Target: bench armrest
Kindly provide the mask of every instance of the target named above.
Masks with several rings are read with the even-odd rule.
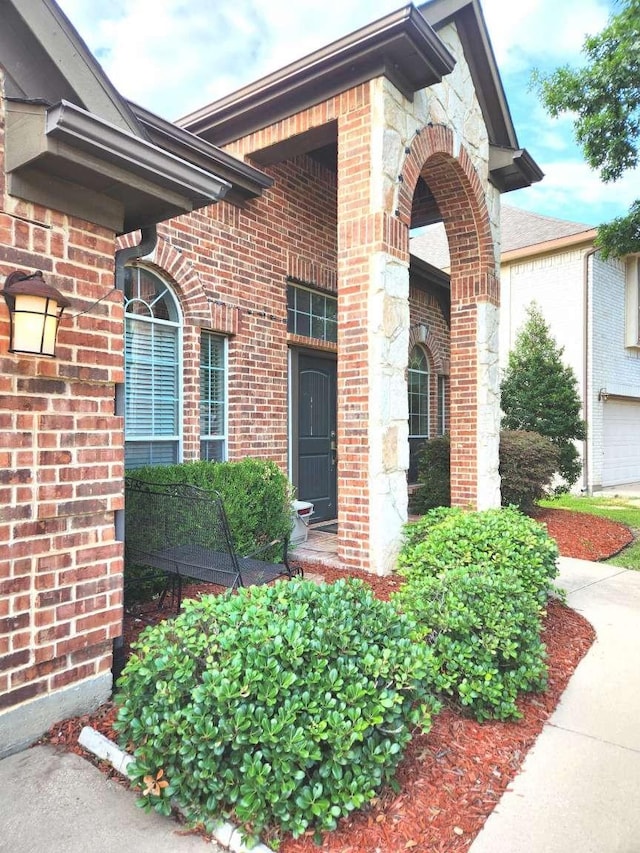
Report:
[[[283,547],[283,556],[286,563],[286,559],[289,543],[289,536],[273,540],[261,546],[255,550],[247,554],[244,555],[239,559],[254,558],[277,545],[282,543]]]

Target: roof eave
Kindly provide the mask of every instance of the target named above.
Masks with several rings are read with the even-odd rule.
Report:
[[[597,229],[594,228],[575,234],[524,246],[501,253],[501,263],[507,263],[532,257],[568,249],[575,249],[581,247],[592,247],[597,234]]]
[[[490,146],[489,173],[489,178],[491,182],[501,193],[505,193],[528,187],[544,178],[544,173],[533,159],[526,149],[520,149],[500,148],[496,146]]]
[[[41,105],[8,102],[6,165],[11,193],[89,220],[123,233],[179,215],[222,199],[231,185],[215,175],[187,162],[149,142],[123,130],[72,104],[64,102],[49,108]]]
[[[245,163],[188,131],[135,104],[129,103],[133,113],[145,129],[151,141],[158,145],[171,151],[174,155],[183,157],[197,163],[200,167],[211,171],[219,177],[229,182],[231,187],[226,197],[228,201],[239,201],[260,196],[264,190],[273,185],[273,179],[250,165]]]
[[[454,68],[455,60],[428,23],[413,5],[409,5],[286,67],[230,95],[180,119],[175,123],[219,145],[223,145],[379,76],[386,76],[409,98],[414,92],[438,82]]]

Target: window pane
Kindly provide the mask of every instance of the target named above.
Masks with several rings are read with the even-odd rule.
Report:
[[[311,294],[309,291],[302,288],[295,288],[296,294],[296,308],[297,312],[310,313],[311,299]]]
[[[125,444],[125,467],[128,469],[149,465],[172,464],[178,462],[178,440],[172,442],[164,441],[166,442],[150,441],[146,442],[128,441]]]
[[[178,461],[181,423],[180,402],[180,325],[171,318],[179,319],[177,304],[167,285],[155,275],[146,270],[128,268],[125,275],[125,293],[127,297],[125,321],[125,458],[127,467],[136,467],[143,464],[165,464]]]
[[[200,458],[209,461],[224,461],[224,441],[205,440],[200,442]]]
[[[332,296],[312,291],[307,288],[289,283],[287,289],[288,311],[287,327],[288,331],[316,339],[335,342],[337,338],[337,299]]]
[[[200,388],[200,406],[201,458],[219,460],[224,458],[225,450],[226,387],[225,364],[225,339],[203,331],[201,339]],[[220,438],[220,441],[211,441],[212,437]]]
[[[305,314],[298,314],[296,321],[296,333],[305,336],[310,337],[310,319],[309,315]]]
[[[415,346],[409,356],[409,368],[407,376],[408,386],[409,434],[412,438],[425,438],[429,436],[430,425],[429,394],[429,365],[427,357],[422,348]]]

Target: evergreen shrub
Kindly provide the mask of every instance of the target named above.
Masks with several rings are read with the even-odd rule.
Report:
[[[176,619],[145,630],[119,681],[117,730],[122,744],[134,750],[135,759],[129,771],[133,781],[143,787],[142,804],[168,814],[174,797],[191,824],[201,823],[208,827],[219,818],[231,817],[251,841],[267,828],[299,835],[312,826],[318,831],[334,829],[339,818],[369,801],[384,783],[390,783],[415,725],[427,731],[437,704],[430,691],[433,678],[432,651],[414,639],[415,624],[387,602],[378,601],[362,581],[348,580],[325,586],[295,579],[270,586],[242,588],[237,593],[185,602],[184,611]]]
[[[538,307],[533,302],[527,310],[527,320],[518,334],[513,350],[509,354],[508,366],[501,384],[501,407],[503,411],[502,427],[506,429],[531,431],[549,437],[559,450],[558,474],[566,481],[565,489],[577,482],[581,469],[581,461],[575,442],[586,439],[586,424],[580,417],[581,405],[576,376],[572,368],[563,362],[564,349],[557,344]]]
[[[499,467],[501,479],[501,501],[503,506],[515,506],[525,512],[531,510],[537,500],[552,491],[551,482],[560,465],[560,449],[548,438],[531,431],[503,429],[500,434],[499,457]],[[422,514],[436,507],[450,505],[450,441],[447,435],[427,441],[419,459],[420,486],[412,495],[410,508],[413,513]]]
[[[436,689],[467,707],[480,720],[491,717],[506,719],[520,717],[516,702],[519,692],[544,689],[546,677],[545,650],[540,638],[541,620],[547,598],[555,590],[553,580],[557,574],[557,547],[542,526],[512,508],[465,513],[461,509],[434,510],[414,524],[408,525],[406,542],[399,557],[399,572],[406,581],[393,598],[394,604],[418,623],[421,636],[431,645],[438,670]]]
[[[560,464],[560,451],[550,438],[534,432],[519,430],[502,430],[500,437],[500,459],[501,497],[503,506],[513,505],[525,512],[533,510],[536,501],[552,492],[552,479]]]
[[[448,434],[427,440],[418,457],[418,478],[420,485],[411,496],[410,508],[413,513],[422,514],[435,507],[450,505],[450,440]]]

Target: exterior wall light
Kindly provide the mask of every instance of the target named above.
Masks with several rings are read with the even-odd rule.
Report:
[[[17,271],[8,275],[2,293],[8,305],[10,317],[10,335],[9,352],[54,357],[58,325],[64,309],[71,304],[56,288],[44,281],[41,270],[30,274]]]

